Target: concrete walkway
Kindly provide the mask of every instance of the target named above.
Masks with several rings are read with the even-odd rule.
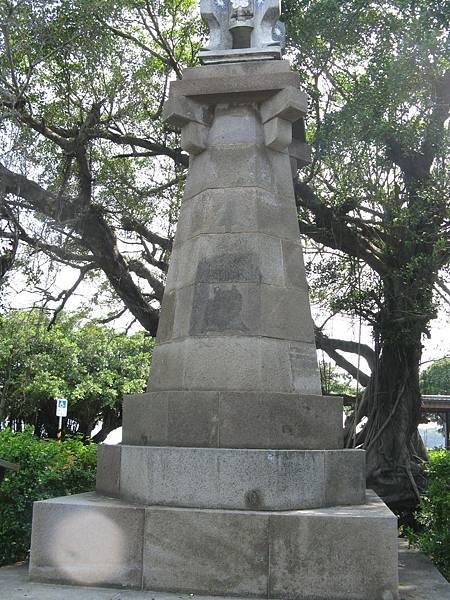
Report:
[[[0,600],[150,600],[191,600],[195,595],[170,594],[150,592],[128,591],[100,588],[90,588],[34,583],[29,581],[28,577],[27,564],[12,566],[0,568]],[[400,600],[450,600],[450,585],[440,574],[426,557],[416,550],[409,549],[406,542],[400,539],[399,555]],[[209,600],[203,596],[202,600]]]
[[[423,554],[417,550],[408,548],[407,540],[399,539],[399,570],[400,592],[400,599],[405,598],[405,600],[450,600],[450,584],[446,580],[437,570],[428,558]]]

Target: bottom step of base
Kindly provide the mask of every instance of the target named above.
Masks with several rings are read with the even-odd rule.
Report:
[[[369,493],[365,505],[279,512],[191,509],[164,507],[143,507],[89,493],[34,503],[30,575],[33,580],[89,585],[110,586],[188,593],[297,600],[397,600],[398,592],[396,518],[375,494]]]

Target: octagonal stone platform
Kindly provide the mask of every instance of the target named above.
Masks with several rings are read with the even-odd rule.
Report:
[[[379,600],[398,598],[396,518],[374,493],[369,493],[364,504],[348,507],[339,507],[294,511],[239,511],[140,506],[90,493],[38,502],[34,506],[30,575],[33,580],[78,584],[104,585],[155,590],[171,590],[184,593],[296,600]]]
[[[136,445],[191,447],[298,449],[338,449],[343,447],[342,408],[342,399],[337,397],[287,393],[215,391],[176,391],[170,390],[125,396],[123,407],[123,445]]]
[[[156,447],[140,446],[103,446],[99,447],[97,492],[112,494],[125,500],[148,505],[229,509],[278,510],[293,510],[338,505],[354,505],[363,503],[365,495],[365,453],[361,450],[288,450]]]

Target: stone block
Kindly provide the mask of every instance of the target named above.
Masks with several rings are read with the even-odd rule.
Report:
[[[304,394],[321,395],[321,389],[315,344],[307,342],[245,335],[218,335],[192,337],[161,343],[155,347],[152,359],[152,369],[148,391],[169,390],[204,390],[215,391],[228,390],[278,392],[296,392]]]
[[[320,377],[318,369],[317,358],[317,354],[315,344],[311,343],[293,342],[288,343],[288,350],[291,381],[292,388],[300,393],[320,395],[321,391]]]
[[[152,355],[152,367],[148,390],[171,389],[175,390],[183,388],[185,364],[187,344],[183,341],[174,343],[161,343],[156,346]]]
[[[261,104],[261,117],[263,123],[275,118],[280,118],[292,123],[305,116],[308,109],[308,96],[297,88],[292,86],[285,88]]]
[[[278,238],[257,233],[258,234],[228,234],[206,235],[199,238],[198,262],[195,266],[195,283],[222,283],[229,282],[264,283],[283,286],[282,250],[281,243]]]
[[[260,310],[261,318],[259,329],[261,335],[280,339],[301,341],[314,344],[315,340],[308,296],[306,290],[266,285],[261,285],[261,306]]]
[[[165,290],[163,297],[157,331],[157,342],[163,342],[172,338],[174,325],[176,303],[177,299],[175,290]]]
[[[169,396],[167,392],[152,392],[150,393],[129,395],[124,397],[123,404],[122,435],[122,444],[132,444],[162,446],[168,445],[168,402]],[[171,396],[182,392],[170,392]]]
[[[290,600],[371,600],[398,599],[397,548],[397,519],[373,493],[368,494],[367,503],[353,506],[284,511],[187,509],[172,507],[141,507],[89,493],[35,503],[30,564],[30,575],[33,580],[86,585],[101,585],[149,589],[167,592],[216,595],[269,597]]]
[[[336,449],[343,447],[342,408],[342,400],[334,397],[308,396],[293,394],[254,392],[219,392],[219,442],[221,447],[237,448]]]
[[[269,571],[267,546],[268,516],[255,513],[241,513],[237,511],[215,511],[172,509],[151,507],[146,510],[146,521],[144,555],[144,588],[152,590],[169,590],[173,592],[188,591],[192,593],[214,595],[255,596],[266,597]]]
[[[170,82],[170,96],[182,96],[197,97],[203,101],[213,103],[222,103],[236,97],[240,98],[249,96],[253,99],[260,97],[264,99],[288,86],[299,87],[299,75],[290,71],[289,65],[282,61],[267,60],[258,62],[238,63],[223,65],[210,65],[185,69],[182,80]]]
[[[123,444],[158,446],[293,449],[338,449],[343,447],[342,402],[341,398],[281,393],[244,392],[165,391],[125,396],[123,406]],[[335,485],[341,485],[340,479]]]
[[[283,286],[285,279],[283,266],[282,243],[279,238],[258,233],[234,233],[214,234],[210,233],[198,236],[174,247],[167,278],[165,293],[171,290],[186,287],[193,284],[206,283],[212,284],[219,283],[264,283]]]
[[[35,502],[33,508],[33,522],[29,573],[32,580],[45,581],[83,585],[103,585],[136,588],[141,588],[144,516],[144,509],[114,499],[101,497],[93,493],[89,493]]]
[[[189,334],[191,319],[191,314],[193,309],[195,286],[190,284],[189,286],[175,290],[174,289],[165,291],[157,334],[157,342],[160,343],[185,337]]]
[[[273,337],[282,340],[293,340],[314,343],[314,335],[308,298],[305,290],[252,283],[222,283],[216,282],[211,284],[201,283],[178,290],[171,290],[167,293],[175,299],[175,318],[170,337],[163,338],[158,329],[158,341],[190,336],[236,335]],[[162,326],[166,321],[163,303],[163,312]]]
[[[289,210],[295,214],[295,219],[298,220],[295,202],[295,197],[292,179],[292,175],[290,163],[290,159],[287,148],[282,151],[276,151],[266,147],[268,157],[271,165],[274,182],[275,193],[289,205]]]
[[[230,188],[226,189],[215,189],[207,190],[182,202],[174,243],[175,246],[201,234],[212,233],[258,232],[257,209],[259,197],[263,194],[271,194],[257,188]]]
[[[209,128],[201,124],[193,122],[190,122],[183,127],[181,131],[181,148],[191,155],[197,155],[206,150]]]
[[[296,287],[305,289],[307,283],[302,249],[300,240],[293,241],[289,240],[281,240],[284,274],[284,284],[288,287]]]
[[[274,74],[291,74],[290,64],[286,61],[263,61],[253,64],[246,64],[237,62],[232,64],[213,66],[189,67],[183,70],[183,81],[192,80],[196,81],[203,80],[210,80],[219,77],[227,78],[238,77],[247,77],[252,74],[254,74],[265,77],[269,77]]]
[[[294,510],[340,504],[358,504],[364,496],[364,478],[359,478],[359,486],[351,489],[350,485],[358,485],[358,480],[345,463],[349,452],[354,452],[352,467],[364,472],[365,452],[360,450],[286,450],[264,449],[153,447],[122,445],[121,478],[121,497],[126,500],[146,505],[231,509],[274,510]],[[325,489],[325,482],[334,478],[342,478],[342,484],[337,490]],[[329,454],[335,454],[333,460],[329,460]],[[345,486],[349,489],[342,493]]]
[[[306,142],[306,135],[305,120],[302,118],[298,119],[300,120],[295,121],[292,125],[293,140],[296,140],[300,142]]]
[[[371,494],[366,505],[283,512],[206,510],[149,507],[146,511],[146,525],[144,555],[144,587],[148,589],[184,593],[247,597],[278,598],[289,600],[383,600],[387,597],[398,600],[398,589],[396,537],[397,533],[396,518],[378,498]]]
[[[289,121],[279,118],[274,118],[264,124],[265,145],[273,150],[281,151],[288,147],[292,141],[292,126]]]
[[[291,158],[290,156],[290,162],[292,179],[295,179],[297,175],[297,171],[299,170],[297,161],[295,158]]]
[[[265,47],[255,48],[257,47],[239,48],[231,48],[224,50],[217,49],[211,50],[200,50],[198,55],[201,62],[205,64],[215,63],[213,64],[222,64],[247,61],[268,60],[277,60],[281,59],[281,47],[266,45]]]
[[[250,335],[260,335],[262,331],[262,318],[261,307],[263,288],[273,286],[263,286],[255,284],[237,283],[220,283],[208,284],[202,283],[194,286],[189,332],[189,336],[212,335],[233,335],[237,334]]]
[[[219,445],[219,419],[218,392],[181,392],[176,394],[171,393],[168,399],[167,408],[168,413],[167,422],[167,445],[173,445],[175,440],[183,440],[183,447],[215,447]]]
[[[268,592],[269,598],[317,600],[383,600],[386,596],[398,600],[397,537],[397,519],[376,496],[371,495],[367,504],[354,507],[337,507],[271,515],[269,522],[270,554],[270,578]]]
[[[288,239],[298,240],[299,234],[297,215],[293,202],[289,201],[283,196],[279,196],[258,188],[229,188],[225,189],[210,189],[184,201],[181,208],[174,244],[176,246],[201,234],[210,233],[263,233]]]
[[[356,504],[363,504],[365,500],[365,484],[366,478],[365,459],[361,465],[361,456],[355,453],[353,449],[346,449],[342,454],[333,452],[332,450],[325,453],[325,506]]]
[[[188,98],[181,96],[173,96],[173,95],[168,98],[164,104],[163,113],[163,119],[171,125],[177,128],[181,128],[191,122],[198,123],[204,125],[208,125],[211,121],[212,116],[207,109],[207,108],[196,102]]]
[[[96,492],[109,497],[118,497],[120,493],[120,472],[121,450],[121,446],[117,445],[99,444],[97,447]]]
[[[214,112],[214,119],[211,127],[209,131],[208,142],[208,147],[220,147],[232,145],[242,145],[247,146],[252,143],[257,144],[264,144],[264,135],[257,109],[251,105],[233,105],[226,104],[216,106]]]
[[[261,374],[260,339],[256,337],[233,336],[187,338],[182,342],[186,348],[186,353],[189,357],[189,362],[185,363],[183,384],[185,389],[194,390],[225,390],[229,389],[248,390],[261,389]]]
[[[317,355],[315,345],[311,343],[278,340],[269,338],[261,338],[261,387],[262,391],[295,392],[303,394],[321,395],[321,389],[320,378],[317,363]]]
[[[208,189],[240,188],[260,188],[270,192],[275,191],[272,171],[266,148],[261,144],[248,143],[235,145],[213,146],[196,156],[191,156],[190,167],[185,186],[183,199],[187,199]]]

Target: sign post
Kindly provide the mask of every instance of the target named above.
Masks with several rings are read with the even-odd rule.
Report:
[[[56,415],[59,419],[58,428],[57,438],[61,443],[62,437],[62,418],[67,416],[68,404],[68,400],[59,398],[60,399],[56,399]]]

